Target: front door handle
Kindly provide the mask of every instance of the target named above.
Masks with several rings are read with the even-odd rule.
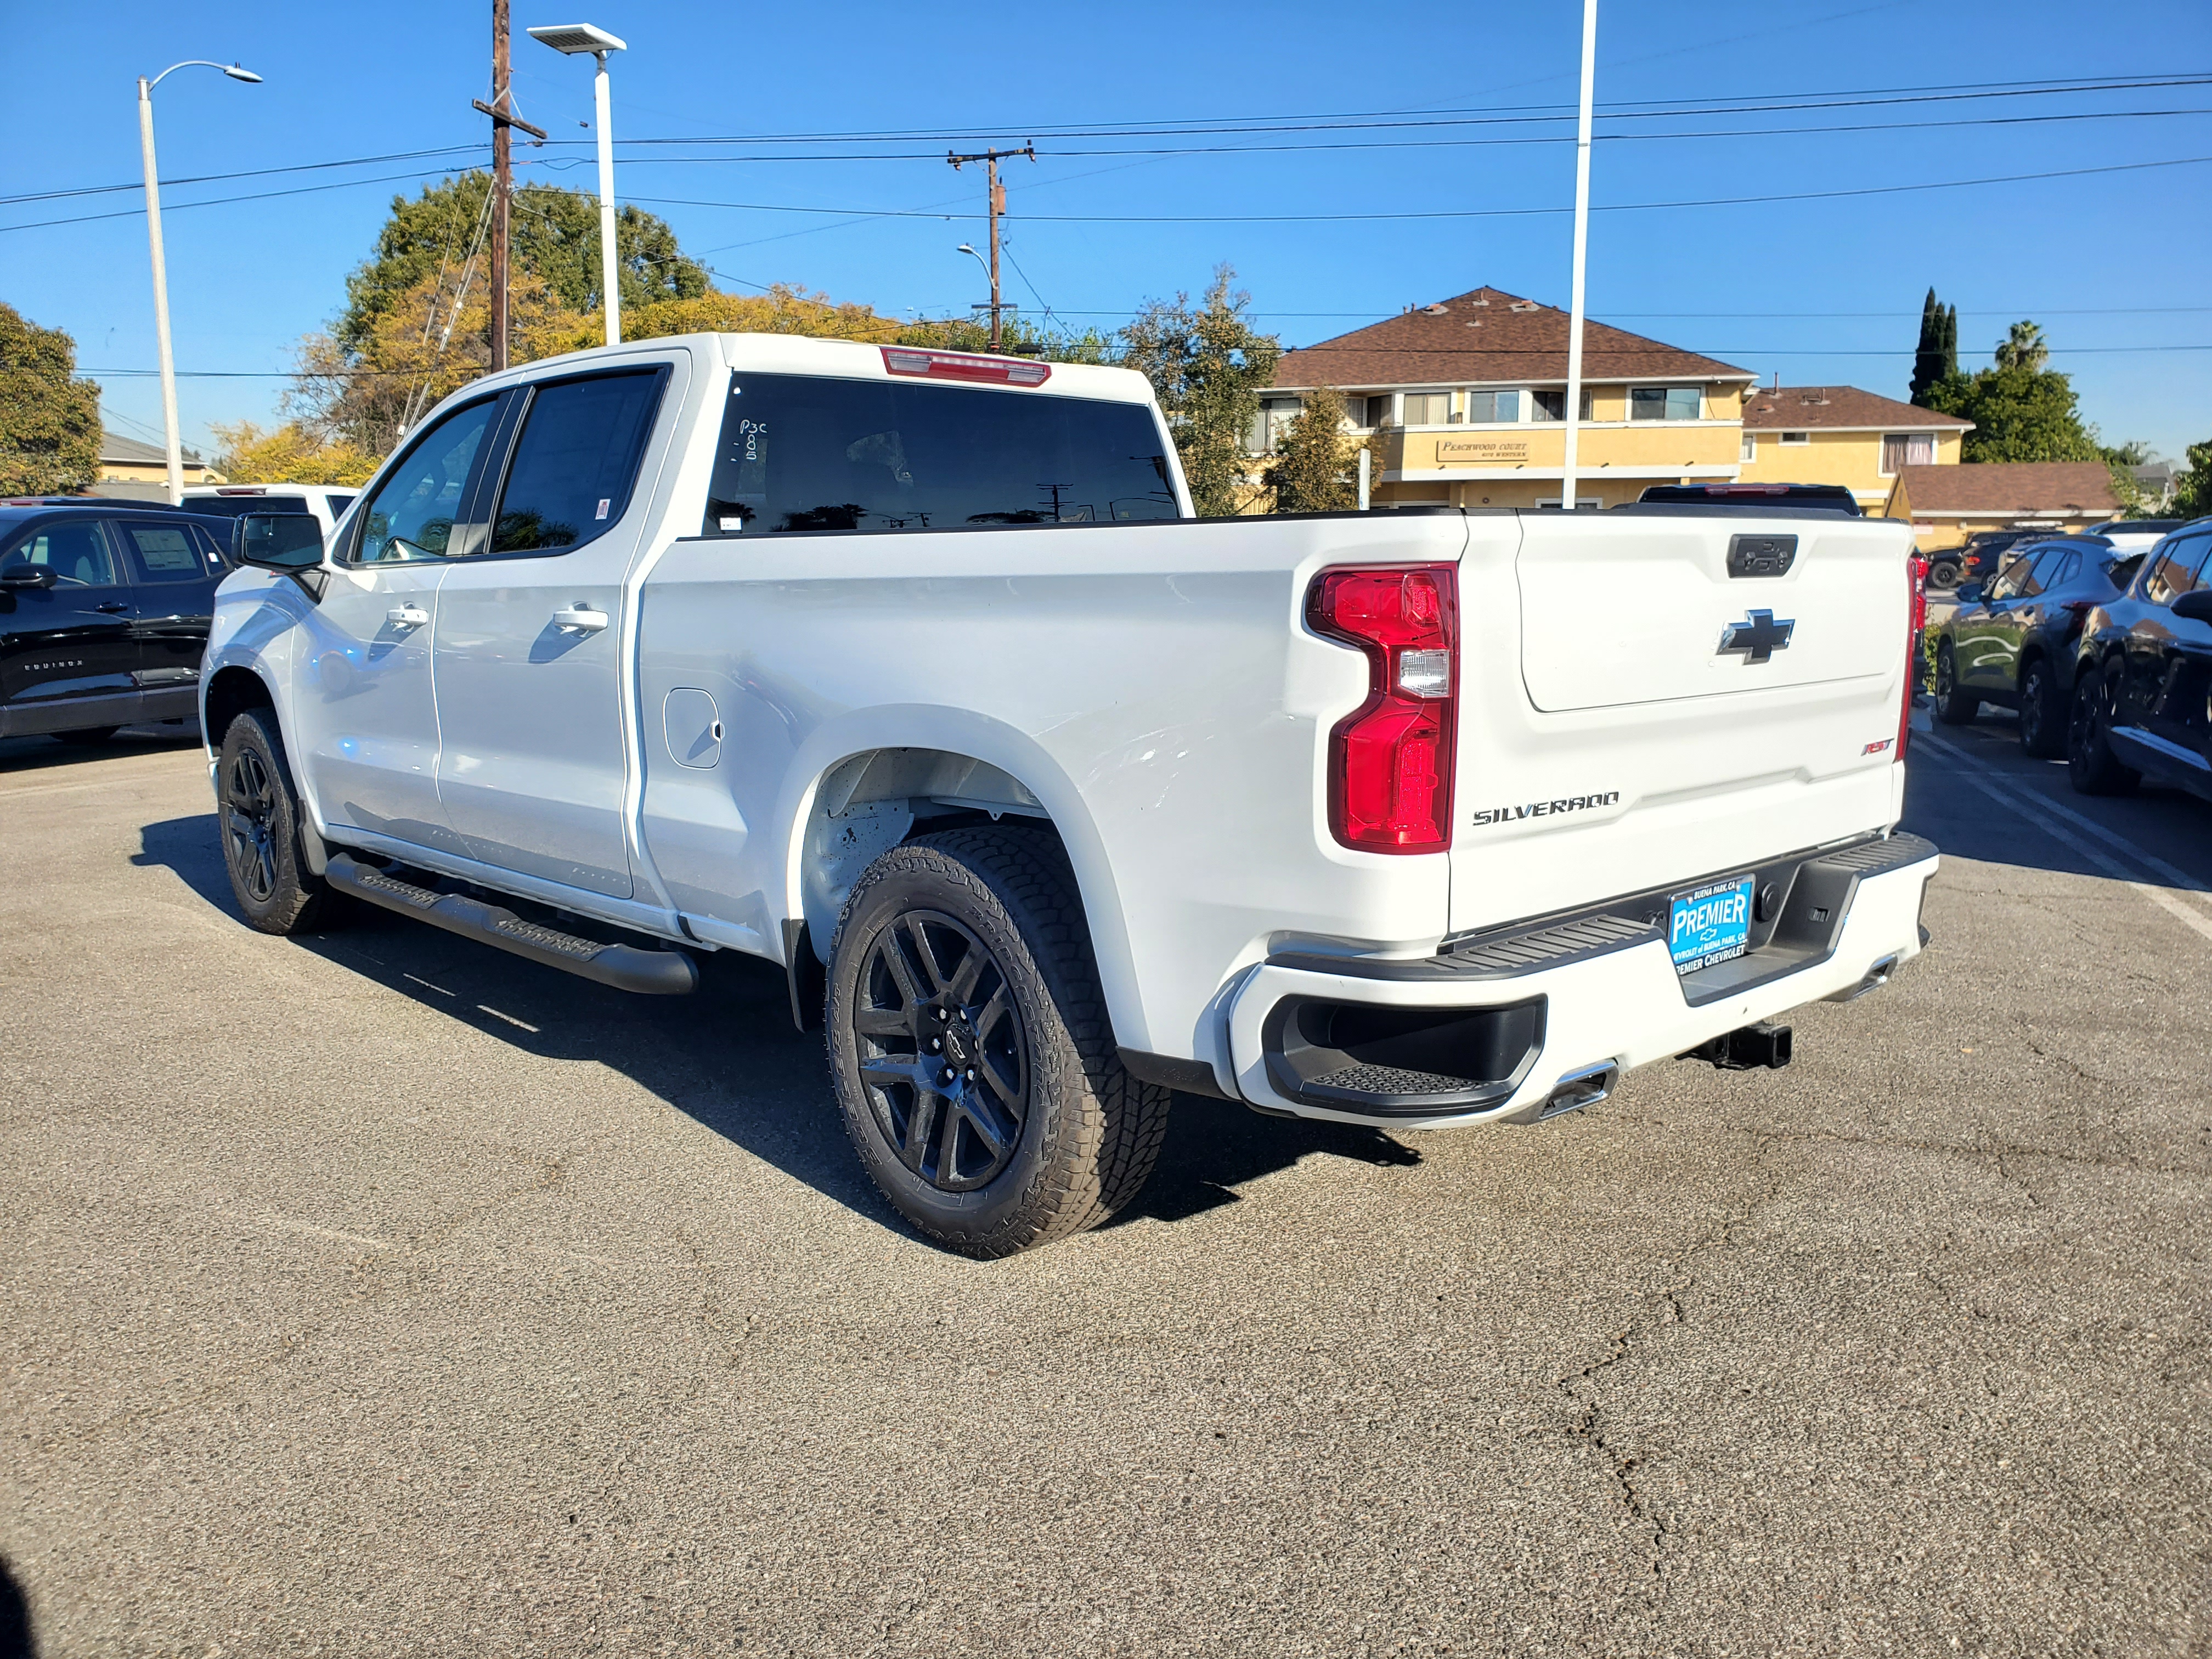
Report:
[[[554,625],[561,630],[589,633],[605,629],[611,620],[605,612],[578,602],[554,613],[552,619]]]
[[[125,613],[130,608],[127,604],[111,602],[98,605],[93,608],[100,613],[113,615]]]
[[[401,605],[387,611],[386,621],[394,626],[404,629],[413,629],[426,626],[430,618],[425,610],[411,605]]]

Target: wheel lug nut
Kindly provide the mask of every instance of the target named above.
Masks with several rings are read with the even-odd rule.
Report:
[[[971,1082],[975,1081],[977,1074],[975,1069],[971,1067],[967,1070],[964,1074],[965,1080]]]
[[[939,1051],[942,1047],[940,1040],[932,1037],[928,1046],[931,1052],[934,1053]]]

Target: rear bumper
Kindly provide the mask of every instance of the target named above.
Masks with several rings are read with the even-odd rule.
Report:
[[[1635,915],[1640,898],[1516,937],[1480,940],[1423,962],[1334,959],[1310,953],[1274,957],[1249,973],[1227,1006],[1231,1058],[1239,1094],[1264,1110],[1317,1119],[1415,1129],[1534,1119],[1563,1084],[1613,1067],[1623,1070],[1682,1054],[1715,1037],[1813,1000],[1855,995],[1920,951],[1922,896],[1939,862],[1936,848],[1917,837],[1897,836],[1796,859],[1796,879],[1781,921],[1753,954],[1687,980],[1677,976],[1662,931]],[[1376,1054],[1465,1054],[1462,1066],[1429,1059],[1413,1070]],[[1330,1030],[1355,1032],[1330,1048]],[[1801,925],[1820,916],[1817,937]]]

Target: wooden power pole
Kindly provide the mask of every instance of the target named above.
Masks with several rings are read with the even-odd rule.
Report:
[[[994,148],[975,155],[948,154],[948,161],[957,171],[967,163],[981,161],[987,165],[988,186],[989,252],[988,269],[991,292],[989,343],[993,352],[1002,349],[1002,311],[1000,270],[1000,222],[1005,211],[1005,191],[999,174],[999,161],[1024,155],[1035,161],[1033,143],[1018,150],[1000,151]]]
[[[493,101],[472,100],[473,106],[493,119],[493,188],[489,268],[490,309],[489,343],[491,369],[495,372],[508,367],[510,332],[509,307],[509,219],[512,189],[511,128],[520,127],[542,143],[547,137],[544,130],[516,118],[512,113],[509,46],[509,0],[493,0]]]

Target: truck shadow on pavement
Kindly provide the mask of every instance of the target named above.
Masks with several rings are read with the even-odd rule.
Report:
[[[547,1059],[596,1062],[616,1072],[730,1141],[860,1214],[915,1237],[859,1169],[829,1086],[821,1035],[793,1029],[782,969],[734,952],[700,953],[701,988],[690,997],[642,997],[610,989],[380,910],[355,906],[342,928],[290,941],[296,947],[517,1049]],[[1143,1194],[1109,1225],[1142,1218],[1173,1224],[1239,1200],[1236,1188],[1314,1155],[1388,1166],[1418,1165],[1420,1153],[1377,1130],[1266,1118],[1234,1103],[1178,1094],[1162,1158]],[[134,866],[166,868],[210,908],[236,920],[211,812],[146,824]]]

